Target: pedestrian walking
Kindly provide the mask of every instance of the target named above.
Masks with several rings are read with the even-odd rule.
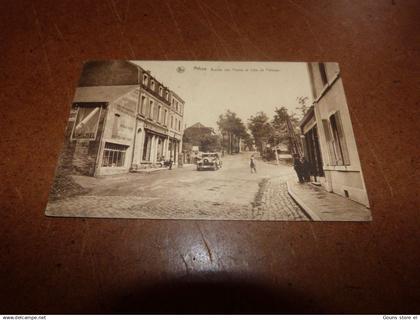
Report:
[[[169,164],[169,170],[173,170],[172,169],[173,160],[172,157],[170,157]]]
[[[293,165],[294,169],[296,172],[299,182],[300,183],[304,183],[303,168],[303,166],[298,154],[294,154],[293,157]]]
[[[302,168],[302,172],[303,178],[305,182],[310,182],[311,168],[311,166],[308,160],[304,157],[301,158]]]
[[[256,166],[256,164],[255,159],[253,154],[250,159],[250,163],[251,175],[253,172],[257,173]]]

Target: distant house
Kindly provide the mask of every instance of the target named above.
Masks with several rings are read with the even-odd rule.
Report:
[[[193,125],[189,127],[184,130],[184,138],[186,138],[188,142],[192,144],[193,145],[200,145],[200,140],[203,136],[210,135],[216,135],[216,134],[213,128],[205,126],[199,122],[198,122]]]
[[[199,122],[189,127],[184,130],[183,141],[184,163],[194,163],[200,152],[213,152],[218,151],[219,145],[219,138],[212,127],[205,126]]]
[[[337,63],[309,63],[308,68],[313,94],[313,105],[304,116],[299,125],[304,136],[304,153],[311,166],[312,176],[328,191],[333,192],[360,203],[368,207],[369,204],[354,135],[339,68]]]
[[[183,147],[184,145],[183,151],[190,151],[193,146],[198,146],[201,151],[215,151],[213,150],[202,150],[208,148],[212,149],[213,146],[207,146],[211,139],[215,139],[217,136],[213,128],[205,126],[199,122],[198,122],[193,125],[189,127],[184,130],[183,143],[184,141]]]

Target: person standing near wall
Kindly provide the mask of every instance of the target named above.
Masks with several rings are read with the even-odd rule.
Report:
[[[293,157],[293,165],[294,169],[296,172],[299,182],[300,183],[304,183],[303,166],[303,165],[300,159],[298,154],[294,154]]]
[[[302,157],[301,160],[302,172],[303,180],[306,182],[310,182],[311,168],[311,166],[308,160],[304,157]]]

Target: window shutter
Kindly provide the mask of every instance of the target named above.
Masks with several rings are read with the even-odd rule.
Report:
[[[322,121],[323,125],[326,138],[327,142],[329,143],[331,140],[331,133],[329,129],[328,120],[324,119],[322,119]]]
[[[329,160],[328,163],[329,165],[333,165],[336,163],[336,159],[332,143],[332,135],[330,130],[329,121],[326,119],[322,119],[322,122],[325,135],[326,139],[329,156]]]
[[[329,117],[332,133],[332,142],[335,154],[335,165],[344,165],[343,157],[342,154],[340,141],[338,131],[338,129],[336,117],[336,113],[332,115]]]
[[[336,120],[338,132],[343,158],[344,165],[350,165],[350,159],[348,150],[345,137],[343,128],[342,124],[340,111],[337,111],[336,116]]]

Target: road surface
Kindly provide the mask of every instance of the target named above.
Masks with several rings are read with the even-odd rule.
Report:
[[[176,168],[172,170],[162,170],[148,174],[140,173],[131,173],[122,175],[99,178],[72,176],[76,182],[90,191],[86,194],[50,202],[47,207],[47,214],[54,216],[118,217],[133,218],[168,219],[212,219],[235,220],[307,220],[306,216],[287,193],[286,180],[295,175],[292,167],[284,165],[277,166],[257,160],[257,173],[251,173],[249,165],[250,152],[233,155],[223,157],[223,167],[216,171],[197,171],[195,166],[188,165],[183,168]]]

